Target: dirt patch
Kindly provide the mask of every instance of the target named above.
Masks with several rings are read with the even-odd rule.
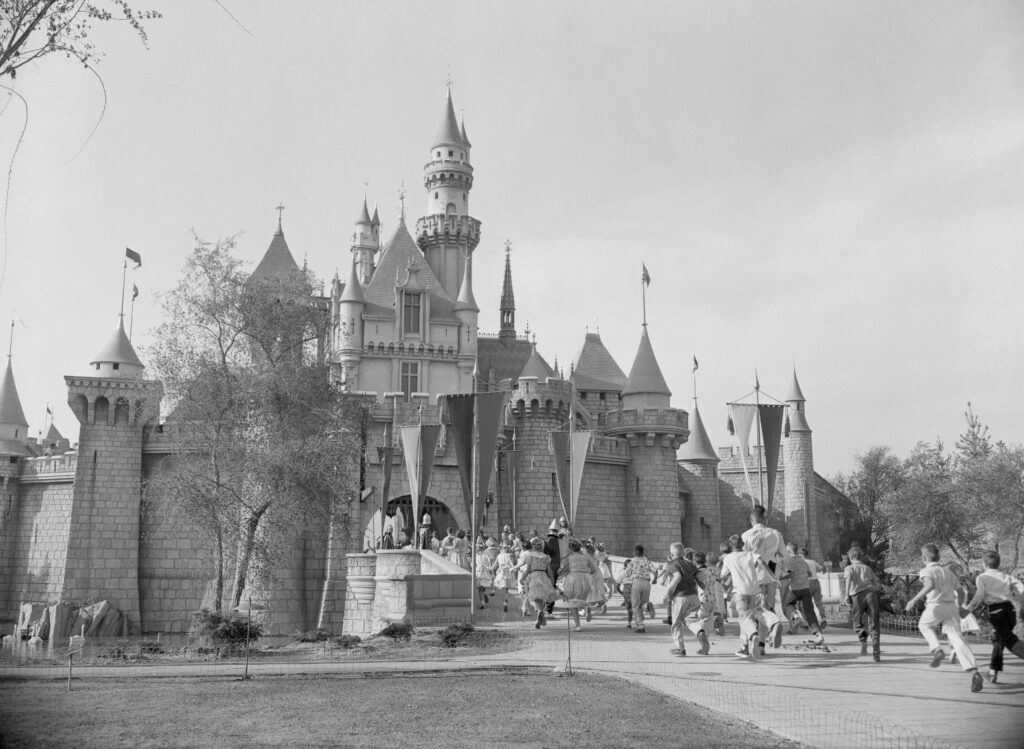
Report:
[[[329,746],[562,747],[600,746],[604,749],[617,747],[693,745],[704,747],[799,747],[759,728],[616,678],[587,674],[556,678],[549,669],[534,671],[496,669],[485,673],[377,674],[373,676],[262,677],[245,682],[226,678],[141,679],[132,681],[86,680],[68,694],[60,682],[0,682],[0,747],[168,747],[214,745],[221,747],[285,746]]]

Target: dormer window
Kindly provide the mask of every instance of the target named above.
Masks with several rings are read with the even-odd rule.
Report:
[[[403,322],[402,327],[404,335],[421,335],[421,329],[422,294],[417,292],[405,292],[403,295]]]

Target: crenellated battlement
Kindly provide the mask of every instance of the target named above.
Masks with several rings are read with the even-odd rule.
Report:
[[[60,455],[33,457],[28,457],[21,460],[19,480],[23,483],[29,483],[43,481],[73,481],[78,461],[78,452],[69,452]]]
[[[467,215],[445,214],[433,214],[420,217],[416,223],[416,240],[421,249],[425,252],[431,247],[443,245],[450,245],[454,242],[460,244],[465,244],[468,250],[472,251],[479,244],[481,221]]]
[[[550,378],[543,382],[534,377],[521,377],[515,383],[514,388],[509,391],[510,405],[510,413],[514,418],[543,417],[564,421],[569,418],[571,391],[571,385],[568,381]]]

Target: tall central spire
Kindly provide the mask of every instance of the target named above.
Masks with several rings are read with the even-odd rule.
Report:
[[[500,305],[500,322],[499,339],[504,342],[514,341],[516,336],[515,323],[515,303],[510,261],[511,245],[510,241],[505,242],[505,265],[503,287]]]

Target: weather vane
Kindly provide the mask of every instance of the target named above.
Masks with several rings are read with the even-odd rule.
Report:
[[[403,220],[405,216],[405,203],[406,191],[404,185],[404,178],[401,183],[400,187],[397,192],[399,197],[400,205],[400,213]]]
[[[279,203],[279,205],[275,207],[278,212],[279,216],[279,223],[281,222],[282,214],[285,207],[283,203]]]

